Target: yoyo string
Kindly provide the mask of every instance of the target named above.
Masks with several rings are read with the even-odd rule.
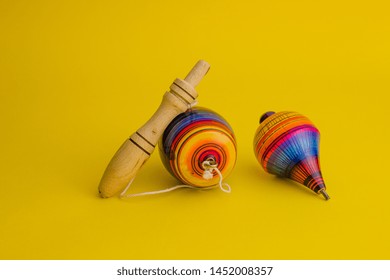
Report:
[[[214,177],[213,172],[214,170],[218,174],[219,178],[219,182],[217,185],[209,187],[199,187],[188,185],[177,185],[173,187],[161,190],[138,193],[132,194],[126,194],[133,180],[130,181],[124,190],[120,195],[120,198],[128,198],[140,196],[152,195],[170,192],[177,189],[183,188],[187,188],[200,190],[204,190],[213,189],[219,187],[223,192],[227,193],[231,193],[231,188],[229,184],[223,182],[223,176],[217,166],[214,159],[207,159],[201,163],[204,170],[203,175],[204,180],[209,180]]]
[[[207,180],[209,180],[213,178],[213,171],[217,171],[216,172],[219,176],[219,181],[218,185],[221,190],[227,193],[230,193],[231,191],[231,187],[227,183],[223,183],[223,177],[219,169],[218,170],[218,166],[214,159],[215,158],[209,158],[202,162],[202,166],[204,170],[203,174],[203,178]],[[226,188],[223,187],[225,186]],[[210,187],[213,188],[215,187]]]

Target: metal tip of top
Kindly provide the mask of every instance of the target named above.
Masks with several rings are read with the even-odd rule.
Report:
[[[324,190],[326,189],[322,189],[321,188],[320,193],[324,196],[325,200],[329,200],[330,198],[326,191]]]

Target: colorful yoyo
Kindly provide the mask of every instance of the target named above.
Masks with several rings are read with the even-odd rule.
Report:
[[[223,117],[211,110],[200,107],[194,107],[183,113],[177,116],[168,126],[160,139],[159,144],[160,157],[166,169],[175,177],[184,184],[196,187],[203,188],[211,187],[220,184],[222,189],[221,183],[222,178],[226,178],[232,171],[236,163],[237,149],[235,137],[232,128]]]

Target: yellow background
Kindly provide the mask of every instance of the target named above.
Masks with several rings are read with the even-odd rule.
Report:
[[[390,22],[388,1],[90,1],[2,1],[0,5],[0,171],[0,259],[390,259],[389,125]],[[97,196],[97,186],[108,161],[125,139],[148,119],[160,104],[162,96],[176,77],[183,78],[199,58],[211,63],[211,70],[198,87],[199,105],[213,109],[227,119],[235,130],[239,152],[236,168],[227,180],[233,192],[180,190],[168,194],[122,200],[118,198],[102,199]],[[291,181],[278,179],[262,171],[253,154],[252,143],[260,115],[269,110],[292,110],[307,115],[321,131],[321,166],[331,200],[327,201]],[[178,183],[162,166],[158,153],[154,153],[133,182],[131,193],[168,188]]]

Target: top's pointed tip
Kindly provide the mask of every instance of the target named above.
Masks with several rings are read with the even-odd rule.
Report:
[[[325,190],[326,189],[322,189],[321,188],[320,193],[324,196],[325,200],[329,200],[330,198],[330,197]]]

